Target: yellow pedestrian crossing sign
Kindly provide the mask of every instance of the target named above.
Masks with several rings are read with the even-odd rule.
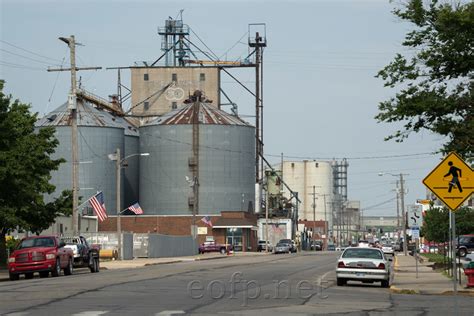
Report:
[[[470,197],[474,190],[474,173],[471,167],[467,164],[454,152],[452,152],[442,160],[440,164],[432,170],[430,174],[423,180],[423,184],[427,187],[442,201],[453,211],[454,211],[466,201]]]

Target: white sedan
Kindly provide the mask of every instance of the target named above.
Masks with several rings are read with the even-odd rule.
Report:
[[[387,244],[383,244],[382,247],[382,249],[383,253],[392,255],[393,257],[394,253],[394,247],[391,245]]]
[[[381,287],[389,287],[390,273],[390,263],[386,258],[384,254],[380,249],[374,248],[364,248],[352,247],[346,249],[339,258],[336,270],[337,284],[339,286],[343,286],[349,281],[359,281],[366,283],[381,282]]]

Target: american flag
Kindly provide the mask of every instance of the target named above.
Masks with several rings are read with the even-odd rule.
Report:
[[[211,227],[213,227],[213,225],[211,221],[211,217],[210,216],[206,216],[201,219],[201,221],[202,221],[207,225]]]
[[[100,221],[104,221],[107,217],[106,209],[104,201],[103,193],[102,192],[98,192],[97,194],[89,199],[89,203],[90,203],[95,213]]]
[[[139,205],[138,202],[128,207],[128,211],[129,210],[138,215],[141,214],[143,214],[143,210],[142,209]]]

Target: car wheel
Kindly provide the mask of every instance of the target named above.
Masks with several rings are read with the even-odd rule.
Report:
[[[30,273],[25,273],[25,279],[33,279],[34,277],[34,273],[32,272]]]
[[[64,268],[64,274],[67,275],[72,275],[73,273],[73,265],[71,257],[68,261],[68,264],[66,268]]]
[[[100,270],[99,262],[99,258],[94,258],[93,261],[93,271],[91,270],[92,273],[98,273]]]
[[[381,283],[381,287],[386,288],[390,287],[389,286],[389,280],[382,280]]]
[[[40,278],[47,278],[49,276],[49,272],[47,271],[41,271],[40,273],[39,271]]]
[[[466,249],[462,248],[460,249],[459,250],[459,255],[460,257],[464,257],[468,254],[467,253]]]
[[[346,284],[346,280],[341,278],[337,278],[337,286],[344,286]]]
[[[57,277],[60,276],[61,270],[60,264],[60,260],[58,259],[57,259],[56,260],[55,266],[54,266],[52,271],[51,272],[51,273],[53,277]]]
[[[221,254],[225,254],[226,252],[225,248],[221,248],[220,251]]]
[[[96,258],[95,260],[96,264],[95,271],[96,273],[100,272],[100,262],[99,258]]]
[[[19,274],[15,273],[9,273],[9,278],[12,282],[13,281],[19,280]]]

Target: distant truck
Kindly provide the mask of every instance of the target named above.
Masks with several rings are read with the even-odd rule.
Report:
[[[76,237],[63,237],[60,239],[66,243],[65,248],[70,248],[73,252],[74,262],[74,267],[79,268],[84,267],[88,267],[92,273],[98,272],[100,271],[99,250],[95,248],[90,246],[84,236],[78,236]]]
[[[63,269],[65,275],[71,275],[73,272],[73,251],[65,247],[65,243],[55,236],[36,236],[32,237],[27,237],[22,239],[14,251],[9,255],[8,262],[9,277],[11,281],[18,280],[21,274],[24,274],[26,279],[32,279],[37,271],[41,278],[48,277],[50,272],[53,277],[58,277]]]
[[[232,246],[227,244],[221,244],[217,243],[214,241],[206,241],[199,246],[199,254],[203,254],[207,252],[219,252],[222,254],[228,253],[232,250]]]

